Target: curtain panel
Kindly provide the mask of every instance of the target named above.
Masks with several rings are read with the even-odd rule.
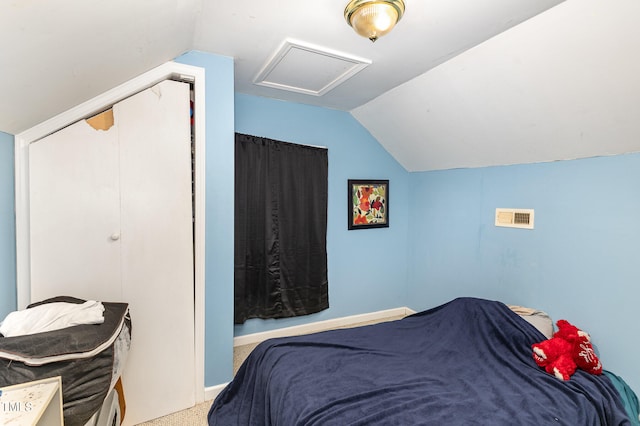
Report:
[[[294,144],[237,133],[235,144],[235,263],[234,323],[239,324],[250,318],[280,318],[312,314],[328,308],[328,287],[326,241],[328,186],[328,149]]]

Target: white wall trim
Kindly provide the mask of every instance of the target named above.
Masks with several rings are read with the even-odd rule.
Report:
[[[217,385],[205,388],[204,393],[204,400],[207,401],[211,401],[215,399],[222,391],[228,384],[228,383],[229,382]]]
[[[250,344],[258,343],[270,338],[282,337],[312,333],[343,327],[353,326],[360,323],[372,321],[380,321],[392,317],[403,315],[409,315],[416,312],[407,307],[400,307],[391,309],[327,320],[295,326],[287,327],[269,331],[244,335],[240,336],[234,338],[234,347]]]
[[[101,112],[118,102],[166,79],[176,77],[194,82],[195,97],[194,102],[195,147],[196,151],[195,180],[195,255],[195,320],[195,392],[196,402],[202,402],[204,398],[204,345],[205,239],[205,123],[206,119],[205,104],[205,72],[203,68],[172,62],[168,62],[88,101],[66,111],[15,136],[15,202],[16,224],[16,276],[18,309],[24,309],[30,302],[30,241],[29,218],[29,167],[28,148],[30,144],[73,123]]]

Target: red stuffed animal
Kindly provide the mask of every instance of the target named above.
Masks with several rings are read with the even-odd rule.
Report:
[[[540,367],[544,367],[547,372],[554,375],[562,380],[568,380],[578,367],[592,374],[598,375],[602,373],[602,366],[592,347],[588,333],[579,329],[565,320],[560,320],[557,322],[558,330],[552,338],[532,345],[533,351],[533,357],[535,361]]]
[[[574,360],[578,368],[595,375],[600,375],[602,372],[602,366],[600,361],[595,353],[591,343],[589,334],[579,329],[565,320],[560,320],[557,322],[558,328],[556,334],[573,344],[572,352]]]

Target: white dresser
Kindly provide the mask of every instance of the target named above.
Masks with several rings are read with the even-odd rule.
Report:
[[[61,378],[59,376],[0,388],[0,424],[4,426],[58,426],[63,425],[62,390]]]

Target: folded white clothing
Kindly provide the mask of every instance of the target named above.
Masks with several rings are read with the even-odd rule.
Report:
[[[6,317],[0,324],[0,333],[6,337],[12,337],[56,330],[76,325],[87,324],[100,324],[104,322],[104,307],[101,302],[93,301],[87,301],[81,304],[62,302],[56,302],[44,304],[23,310],[11,312]]]

